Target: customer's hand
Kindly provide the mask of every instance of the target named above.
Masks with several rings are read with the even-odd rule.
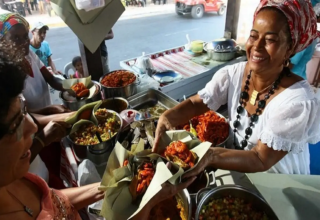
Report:
[[[152,151],[157,153],[158,147],[158,146],[160,139],[161,135],[165,133],[168,130],[173,130],[174,128],[169,121],[165,114],[162,114],[158,121],[158,122],[155,134],[155,138],[154,145],[152,149]]]
[[[191,170],[182,176],[182,179],[188,179],[195,176],[199,175],[202,172],[210,165],[210,161],[212,160],[212,156],[213,152],[211,147],[206,153],[195,167]]]
[[[171,198],[181,191],[181,190],[185,189],[190,185],[191,185],[193,181],[198,177],[195,176],[188,179],[184,182],[177,185],[173,185],[168,182],[162,184],[162,188],[150,201],[150,202],[152,206],[153,207],[159,203],[167,199]]]
[[[42,108],[41,114],[42,113],[45,115],[59,114],[64,113],[70,112],[72,111],[63,105],[51,105],[47,107],[46,106],[43,110]]]
[[[51,121],[45,126],[42,132],[43,138],[45,145],[46,146],[54,142],[58,142],[59,141],[66,136],[67,136],[67,129],[71,128],[71,125],[63,121]]]

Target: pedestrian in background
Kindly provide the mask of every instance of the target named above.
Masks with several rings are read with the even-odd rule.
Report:
[[[103,42],[102,42],[100,46],[101,56],[103,68],[103,74],[109,73],[110,72],[109,63],[107,47],[105,41],[105,40],[109,40],[114,38],[114,35],[112,29],[111,29],[108,34],[105,38]]]
[[[62,74],[61,72],[57,71],[54,63],[52,59],[52,54],[51,49],[47,41],[45,41],[46,35],[46,33],[49,29],[49,27],[41,22],[36,22],[38,23],[34,24],[32,31],[31,29],[32,37],[30,41],[30,50],[32,50],[39,58],[46,67],[54,74]]]
[[[45,12],[44,4],[44,0],[38,0],[39,10],[40,14],[44,14]]]
[[[37,10],[35,11],[38,11],[38,5],[37,0],[30,0],[31,10],[33,11]]]
[[[29,0],[25,0],[24,5],[25,10],[27,10],[30,16],[31,15],[32,15],[29,5]],[[31,1],[32,1],[33,0],[31,0]]]
[[[50,0],[46,0],[45,4],[46,2],[45,7],[47,12],[50,17],[51,17],[52,9],[51,5],[51,1]]]

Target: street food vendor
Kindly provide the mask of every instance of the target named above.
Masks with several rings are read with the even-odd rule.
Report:
[[[312,43],[315,38],[319,36],[317,32],[316,16],[310,1],[300,0],[262,0],[256,10],[252,29],[246,45],[248,62],[244,62],[222,68],[215,74],[210,82],[196,95],[163,114],[159,120],[156,132],[156,142],[153,150],[157,151],[157,145],[162,133],[186,122],[193,117],[202,114],[211,109],[216,111],[220,106],[227,104],[230,124],[230,137],[227,143],[227,148],[213,147],[209,150],[195,170],[185,175],[187,177],[195,175],[207,167],[251,173],[256,172],[268,172],[288,174],[310,174],[310,157],[307,143],[316,143],[320,141],[320,104],[308,82],[300,77],[291,73],[288,67],[290,57],[302,50]]]
[[[4,62],[0,59],[0,98],[2,102],[0,106],[0,189],[0,219],[31,219],[46,220],[57,219],[80,220],[80,216],[77,210],[85,207],[104,198],[104,192],[98,190],[100,183],[96,183],[81,187],[72,188],[61,190],[50,189],[43,179],[38,176],[28,173],[30,159],[31,155],[30,148],[32,144],[32,137],[37,132],[37,127],[31,119],[27,117],[26,104],[21,94],[26,76],[18,66]],[[195,178],[190,178],[189,180],[176,186],[167,183],[163,184],[160,191],[133,220],[147,219],[150,211],[153,206],[162,201],[173,196],[182,189],[190,185]]]
[[[23,93],[23,94],[26,99],[29,109],[32,110],[40,109],[48,106],[52,104],[51,101],[49,90],[47,83],[54,89],[59,91],[63,90],[62,84],[62,80],[53,76],[50,72],[40,60],[35,53],[29,50],[30,41],[29,36],[29,24],[23,17],[18,14],[13,13],[0,14],[0,37],[1,41],[12,42],[25,54],[25,60],[26,68],[28,68],[28,75]]]

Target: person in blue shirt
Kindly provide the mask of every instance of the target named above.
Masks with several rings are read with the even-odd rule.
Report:
[[[30,50],[32,50],[39,58],[43,63],[52,73],[57,74],[61,74],[61,72],[56,70],[55,64],[54,63],[52,59],[52,54],[51,49],[48,42],[46,41],[45,40],[47,31],[49,30],[49,27],[41,22],[37,22],[33,27],[31,31],[32,35],[32,39],[30,41]]]
[[[291,71],[297,75],[301,76],[302,78],[307,79],[306,70],[307,64],[311,59],[314,53],[316,44],[317,44],[317,40],[318,39],[314,40],[312,44],[307,47],[306,49],[296,54],[290,59],[291,65]],[[313,8],[316,4],[320,3],[320,0],[311,0],[311,1]]]

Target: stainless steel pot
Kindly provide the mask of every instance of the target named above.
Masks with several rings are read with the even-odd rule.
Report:
[[[218,61],[222,62],[231,60],[235,58],[236,52],[237,51],[223,52],[215,52],[215,50],[212,54],[212,60]]]
[[[237,44],[235,40],[231,39],[217,39],[210,42],[205,43],[204,45],[204,49],[207,50],[214,50],[214,52],[231,52],[236,50],[237,46]]]
[[[205,43],[204,48],[205,52],[206,50],[209,55],[210,53],[210,58],[213,60],[222,62],[231,60],[235,58],[236,52],[240,50],[241,49],[233,39],[218,39],[211,42]]]
[[[107,162],[109,156],[115,145],[122,128],[123,124],[122,118],[121,118],[119,114],[114,111],[110,110],[107,111],[116,115],[116,119],[118,120],[120,124],[120,128],[116,135],[115,135],[110,139],[104,142],[94,145],[79,145],[73,142],[69,134],[67,137],[68,141],[70,142],[75,154],[77,160],[81,162],[81,161],[85,159],[89,159],[94,163],[97,165]]]
[[[268,217],[269,220],[278,220],[278,218],[274,212],[262,196],[250,190],[238,185],[224,185],[214,188],[215,189],[207,188],[199,191],[196,199],[197,205],[195,220],[199,220],[199,216],[202,208],[203,206],[208,204],[211,200],[211,199],[215,199],[223,197],[228,196],[236,197],[244,200],[244,201],[252,203],[255,209],[265,212]]]
[[[88,98],[81,99],[79,100],[74,97],[68,96],[67,92],[68,91],[60,92],[59,96],[63,103],[63,105],[70,109],[70,110],[75,111],[79,110],[83,105],[97,101],[101,100],[102,99],[101,92],[101,86],[98,82],[94,81],[92,81],[97,88],[96,92],[92,97],[88,99]],[[68,97],[68,100],[67,98]]]
[[[175,196],[182,201],[182,204],[184,209],[184,213],[185,219],[190,220],[192,219],[192,205],[190,196],[187,190],[185,189],[181,191]]]
[[[215,178],[215,173],[212,171],[208,173],[207,171],[204,171],[187,189],[189,193],[192,200],[195,201],[197,194],[199,190],[202,190],[196,185],[199,184],[205,187],[203,188],[214,187],[216,183]],[[205,184],[202,183],[202,181],[205,181]],[[196,191],[198,191],[197,192],[193,192]]]
[[[137,85],[141,84],[140,83],[138,76],[136,76],[136,81],[126,86],[122,87],[108,87],[102,84],[101,84],[101,80],[106,76],[116,71],[112,71],[112,72],[105,74],[101,77],[99,81],[101,85],[103,94],[105,99],[107,98],[120,97],[127,98],[137,93]],[[129,72],[133,74],[135,73],[128,71]]]

